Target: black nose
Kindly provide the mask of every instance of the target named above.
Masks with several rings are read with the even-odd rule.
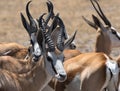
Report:
[[[70,47],[70,49],[76,49],[76,45],[75,44],[71,44]]]
[[[67,75],[65,74],[58,74],[58,77],[57,78],[59,82],[63,82],[67,79]]]
[[[35,56],[35,54],[32,59],[32,61],[37,62],[38,62],[39,58],[39,56]]]

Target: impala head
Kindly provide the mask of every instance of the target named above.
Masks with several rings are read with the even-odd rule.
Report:
[[[93,6],[97,13],[103,21],[105,24],[104,26],[97,17],[93,15],[92,16],[94,23],[90,21],[84,17],[83,18],[90,26],[94,28],[101,34],[104,34],[102,36],[106,37],[107,36],[108,36],[111,42],[111,46],[112,48],[115,47],[119,47],[120,45],[120,33],[116,31],[116,29],[112,26],[110,22],[105,15],[102,10],[99,4],[96,0],[90,0]],[[96,7],[97,5],[97,9]]]
[[[49,59],[49,63],[50,61],[52,66],[56,74],[56,78],[57,76],[58,80],[63,81],[66,79],[66,75],[67,76],[63,66],[64,57],[63,52],[66,47],[69,46],[74,39],[76,34],[76,31],[75,33],[65,44],[63,39],[62,41],[62,39],[64,35],[63,36],[64,27],[62,21],[58,16],[57,18],[59,19],[60,31],[58,36],[56,46],[55,44],[51,38],[51,35],[50,37],[49,33],[46,32],[46,27],[43,21],[43,14],[39,19],[39,24],[40,28],[43,33],[45,40],[45,41],[47,45],[44,45],[48,47],[48,49],[46,53],[46,57],[48,61]]]
[[[56,14],[56,16],[54,16],[52,24],[50,27],[53,25],[54,28],[52,28],[51,33],[51,37],[54,42],[55,46],[56,44],[58,49],[59,48],[62,46],[59,47],[59,45],[61,45],[63,42],[64,41],[67,39],[69,39],[69,36],[66,31],[65,26],[63,22],[59,16],[59,14]],[[68,46],[66,47],[69,49],[75,49],[76,47],[75,42],[73,42]],[[63,49],[62,47],[61,50]],[[55,27],[54,25],[55,23]],[[57,24],[57,25],[56,26],[56,24]],[[48,32],[49,32],[49,31],[48,30]],[[61,44],[59,44],[59,43],[60,43]]]
[[[26,5],[26,11],[28,18],[30,22],[29,24],[21,12],[21,16],[22,22],[25,28],[30,36],[32,46],[32,50],[31,54],[32,52],[33,61],[39,61],[41,55],[43,55],[44,59],[45,60],[41,60],[44,61],[45,65],[45,69],[47,69],[47,71],[52,77],[56,77],[59,81],[63,81],[65,80],[67,76],[63,66],[64,57],[63,52],[64,48],[70,44],[74,39],[76,33],[75,32],[74,36],[70,39],[63,45],[62,46],[63,49],[60,49],[61,47],[60,45],[58,49],[56,49],[54,44],[52,40],[50,35],[47,33],[46,29],[47,21],[43,22],[44,20],[43,18],[44,14],[40,17],[38,21],[39,21],[39,26],[37,26],[37,22],[35,22],[35,21],[31,15],[28,8],[31,1]],[[58,45],[59,44],[61,45],[61,41],[60,44],[58,41]],[[61,30],[62,32],[64,31],[62,30]],[[62,33],[61,34],[62,36]]]
[[[32,52],[33,59],[34,61],[38,61],[40,56],[42,55],[42,50],[38,43],[37,38],[36,36],[38,31],[38,27],[36,22],[35,19],[34,20],[29,11],[29,5],[31,1],[29,1],[26,6],[26,13],[29,20],[29,24],[28,22],[25,18],[21,12],[21,19],[24,27],[27,31],[30,37],[30,41],[32,46],[30,51]]]
[[[59,36],[62,34],[62,38],[63,36],[62,41],[64,41],[69,38],[69,36],[66,31],[65,27],[63,23],[59,18],[59,14],[58,12],[55,16],[54,9],[53,11],[54,7],[51,1],[48,0],[46,3],[48,8],[48,14],[45,20],[44,18],[43,21],[45,25],[46,26],[48,26],[45,28],[49,30],[47,32],[50,36],[51,34],[51,37],[55,45],[56,45],[58,39],[58,41],[59,41],[58,37],[59,39],[58,35]],[[75,42],[73,42],[68,46],[66,47],[69,49],[75,49],[76,47]],[[50,19],[52,19],[52,22],[50,26],[48,25],[47,25]],[[61,24],[63,29],[61,34],[60,31],[61,33],[60,27]],[[43,17],[45,14],[42,15],[42,16]]]

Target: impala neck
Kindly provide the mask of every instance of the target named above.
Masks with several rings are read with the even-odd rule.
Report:
[[[97,52],[103,52],[108,55],[110,55],[111,49],[111,42],[109,36],[106,34],[100,33],[97,37],[96,41],[95,50]]]
[[[32,70],[24,74],[20,75],[21,78],[20,79],[18,78],[20,80],[20,84],[23,90],[24,91],[40,91],[47,85],[50,80],[51,80],[52,76],[49,75],[46,69],[45,64],[43,58],[42,59],[38,61],[39,62],[35,64],[35,66],[31,69]],[[22,77],[22,81],[21,79]]]

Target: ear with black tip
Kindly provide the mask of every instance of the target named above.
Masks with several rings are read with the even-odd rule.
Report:
[[[110,22],[105,15],[102,10],[97,0],[90,0],[93,6],[97,13],[101,18],[104,22],[104,23],[110,27],[111,27],[111,23]],[[95,4],[96,2],[96,6]],[[97,5],[97,9],[96,7]]]
[[[64,49],[68,47],[73,41],[75,38],[77,32],[76,30],[74,34],[64,45]]]
[[[82,15],[83,20],[89,25],[97,30],[98,28],[95,23],[92,22],[87,19],[83,16]]]
[[[30,26],[22,13],[20,13],[21,17],[22,23],[24,27],[27,31],[30,36],[30,32],[29,29],[30,31]]]
[[[94,22],[102,31],[106,31],[106,28],[104,26],[100,21],[95,15],[92,15],[92,17],[94,21]]]
[[[101,26],[101,23],[99,19],[94,15],[92,15],[93,20],[95,24],[99,27]]]

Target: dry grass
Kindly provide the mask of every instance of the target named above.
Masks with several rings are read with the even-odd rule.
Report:
[[[89,19],[91,19],[91,14],[93,14],[97,15],[92,6],[89,0],[73,0],[75,1],[67,0],[50,0],[53,2],[55,11],[57,13],[59,12],[65,24],[67,30],[70,35],[75,31],[73,30],[78,30],[78,32],[76,38],[76,42],[78,49],[84,52],[94,51],[95,40],[96,36],[96,31],[92,28],[87,25],[83,20],[81,16],[84,16],[88,18]],[[17,42],[24,45],[28,45],[29,38],[28,35],[22,25],[20,17],[20,12],[22,12],[25,16],[25,6],[28,1],[29,0],[3,0],[0,4],[0,42]],[[119,24],[120,18],[120,0],[100,0],[100,3],[103,9],[103,10],[112,23],[114,27],[116,27],[119,31],[120,33],[120,22]],[[33,0],[32,4],[31,5],[30,10],[34,18],[38,18],[43,12],[46,12],[46,3],[45,5],[46,0]],[[113,52],[114,55],[118,55],[120,52],[117,48]]]

